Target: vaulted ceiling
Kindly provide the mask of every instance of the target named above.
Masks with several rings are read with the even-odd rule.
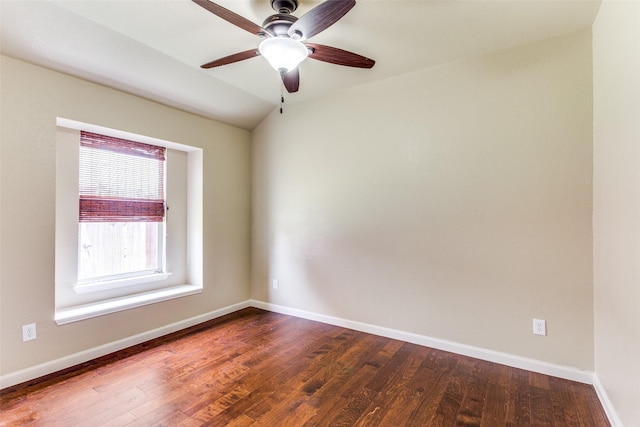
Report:
[[[44,66],[247,129],[253,129],[279,104],[282,87],[278,73],[272,69],[264,58],[259,57],[208,70],[201,69],[200,65],[223,56],[257,47],[259,38],[221,19],[189,0],[100,0],[70,1],[0,0],[2,54]],[[300,65],[301,85],[298,93],[284,95],[287,103],[307,101],[330,93],[493,51],[590,27],[593,23],[601,0],[358,0],[356,6],[334,25],[309,41],[342,48],[375,59],[376,65],[370,70],[345,67],[308,59]],[[260,25],[273,12],[268,0],[219,0],[218,4]],[[300,0],[300,6],[293,14],[299,17],[322,2],[314,0]]]

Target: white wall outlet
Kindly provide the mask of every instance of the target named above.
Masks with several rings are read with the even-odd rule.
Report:
[[[24,342],[37,339],[36,330],[36,325],[37,324],[33,323],[32,324],[24,325],[22,326],[23,336],[23,342]]]
[[[273,279],[272,282],[272,287],[275,291],[276,290],[279,288],[278,280],[277,279]]]
[[[545,320],[537,319],[533,319],[533,334],[538,335],[546,336],[546,322]]]

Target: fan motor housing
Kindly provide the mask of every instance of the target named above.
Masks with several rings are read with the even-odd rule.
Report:
[[[297,21],[297,18],[291,15],[287,14],[274,14],[265,19],[263,23],[262,27],[271,34],[275,36],[287,36],[288,38],[287,32],[289,28],[293,23]]]

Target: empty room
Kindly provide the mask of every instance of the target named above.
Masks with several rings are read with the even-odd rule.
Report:
[[[185,425],[290,426],[639,426],[640,418],[640,1],[601,0],[140,0],[136,1],[0,0],[0,425],[109,426]]]

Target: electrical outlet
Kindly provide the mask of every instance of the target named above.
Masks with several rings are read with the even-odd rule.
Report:
[[[533,334],[538,335],[546,336],[546,322],[545,320],[537,319],[533,319]]]
[[[36,330],[36,325],[37,324],[33,323],[32,324],[24,325],[22,326],[23,336],[23,342],[24,342],[37,339]]]
[[[277,290],[279,286],[278,281],[277,279],[273,279],[272,282],[272,288],[275,290]]]

